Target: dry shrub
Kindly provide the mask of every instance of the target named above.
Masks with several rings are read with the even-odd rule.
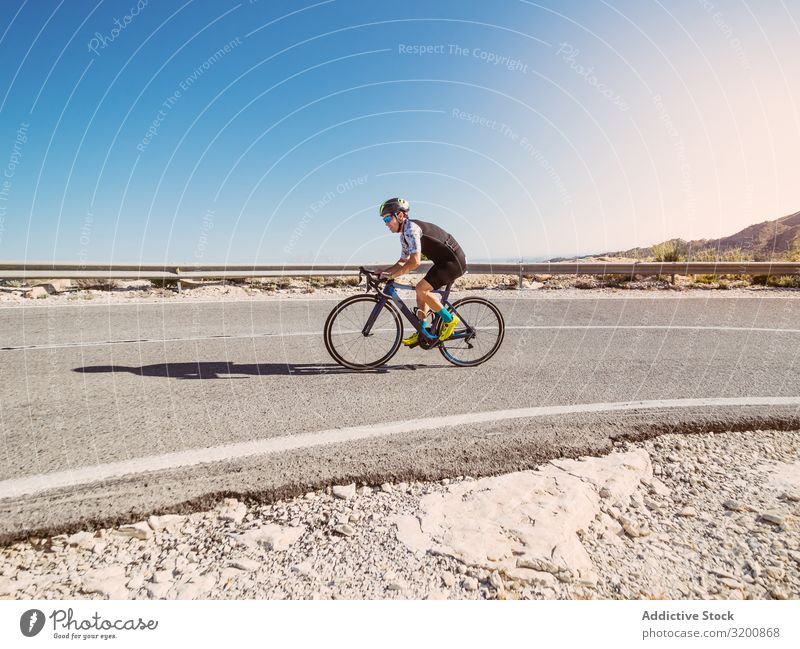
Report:
[[[78,279],[74,280],[76,287],[82,290],[111,290],[119,287],[120,281],[116,279],[95,278],[97,279]]]

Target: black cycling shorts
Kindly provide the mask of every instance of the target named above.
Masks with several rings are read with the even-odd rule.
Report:
[[[435,290],[452,283],[466,272],[466,261],[463,253],[451,260],[441,263],[436,263],[429,269],[424,278],[432,287]]]

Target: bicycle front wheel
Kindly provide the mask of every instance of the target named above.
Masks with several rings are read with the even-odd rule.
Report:
[[[384,302],[382,307],[378,306],[379,296],[365,294],[351,297],[338,304],[330,313],[324,326],[324,342],[329,353],[336,362],[351,369],[360,370],[376,368],[388,362],[398,350],[401,344],[403,327],[400,315],[391,303]],[[371,326],[367,327],[372,315],[374,316]]]
[[[455,365],[465,367],[476,366],[488,360],[497,352],[504,338],[504,319],[498,307],[488,300],[476,297],[468,297],[456,301],[452,305],[461,322],[451,337],[439,345],[439,350],[446,360]]]

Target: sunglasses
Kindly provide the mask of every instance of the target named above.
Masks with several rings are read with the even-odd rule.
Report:
[[[387,224],[394,218],[394,214],[391,214],[383,216],[383,222]]]

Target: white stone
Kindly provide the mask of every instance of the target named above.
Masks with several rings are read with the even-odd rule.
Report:
[[[216,583],[216,579],[210,575],[199,575],[193,578],[188,582],[179,586],[176,593],[176,599],[186,600],[197,599],[207,599]]]
[[[173,586],[172,582],[162,582],[158,583],[149,583],[147,586],[147,592],[150,598],[155,599],[165,599],[169,590]]]
[[[88,571],[83,577],[82,588],[83,592],[88,593],[98,593],[103,595],[109,599],[127,599],[127,590],[125,583],[125,571],[123,567],[117,565]]]
[[[254,530],[250,530],[239,535],[231,535],[238,542],[246,547],[255,548],[260,546],[270,550],[280,551],[288,549],[292,545],[302,536],[305,531],[305,527],[285,527],[275,524],[270,524]]]
[[[161,516],[150,516],[148,519],[148,523],[154,531],[173,531],[179,528],[186,520],[187,516],[168,514]]]
[[[355,532],[354,528],[348,524],[339,524],[334,527],[334,531],[339,534],[343,536],[354,536]]]
[[[259,568],[262,564],[257,561],[248,558],[242,557],[231,562],[232,566],[241,570],[248,571],[253,571]]]
[[[135,538],[142,540],[150,540],[153,536],[153,532],[147,522],[139,522],[131,525],[124,525],[117,530],[119,535]]]
[[[399,517],[398,539],[415,552],[424,550],[453,557],[466,564],[509,574],[512,569],[530,569],[534,572],[591,569],[593,565],[576,532],[587,530],[599,513],[600,502],[599,489],[605,486],[614,500],[626,502],[638,486],[641,478],[652,476],[649,457],[643,449],[626,453],[614,453],[604,457],[576,460],[556,459],[537,470],[450,484],[447,492],[428,494],[419,501],[419,534],[410,518]]]
[[[350,483],[352,484],[342,486],[338,485],[332,487],[332,492],[335,497],[341,499],[349,499],[354,497],[356,493],[356,487],[355,483]]]
[[[94,534],[86,531],[80,531],[68,537],[66,541],[68,545],[88,549],[92,548],[95,541]]]
[[[785,516],[783,513],[776,511],[761,512],[760,518],[765,521],[775,525],[780,525],[785,521]]]
[[[307,561],[294,565],[291,569],[301,575],[306,577],[310,577],[313,573],[313,565],[311,561]]]
[[[42,286],[35,286],[27,290],[24,294],[26,298],[35,299],[46,297],[48,296],[48,291]]]
[[[219,510],[218,518],[222,521],[230,521],[237,525],[241,523],[247,513],[247,508],[245,504],[232,499],[226,499],[223,505]]]
[[[0,578],[0,596],[14,596],[17,591],[17,584],[10,579],[6,578]]]
[[[172,581],[172,570],[156,570],[153,576],[153,583],[166,583]]]

